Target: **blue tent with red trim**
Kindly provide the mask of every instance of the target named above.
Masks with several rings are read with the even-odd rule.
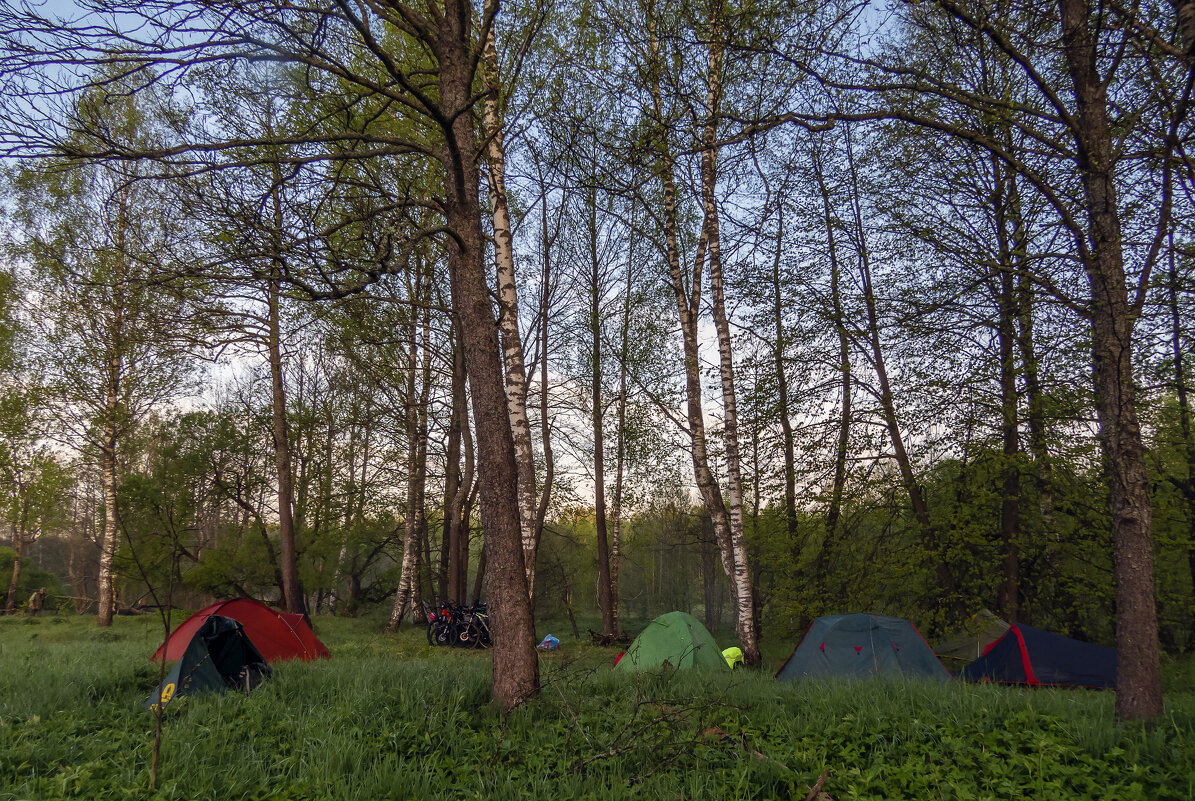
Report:
[[[1084,642],[1021,624],[1014,624],[1004,636],[990,645],[982,656],[963,668],[958,677],[966,680],[1041,686],[1060,686],[1102,688],[1115,688],[1117,679],[1117,651],[1112,648]]]
[[[777,679],[907,677],[926,678],[947,681],[952,678],[913,624],[901,618],[857,613],[822,617],[813,621],[800,643],[776,674]]]

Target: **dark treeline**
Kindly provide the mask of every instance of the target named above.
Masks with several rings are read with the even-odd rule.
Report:
[[[169,586],[178,604],[246,594],[315,616],[383,607],[394,629],[431,601],[490,599],[496,635],[494,695],[510,707],[536,692],[535,619],[617,634],[654,614],[680,607],[736,631],[749,664],[759,664],[758,638],[795,638],[816,615],[861,610],[907,616],[933,637],[982,611],[1121,648],[1118,716],[1150,719],[1162,713],[1159,655],[1195,649],[1195,443],[1190,410],[1195,272],[1189,109],[1195,73],[1185,3],[990,3],[586,2],[328,4],[84,0],[67,17],[6,3],[0,13],[5,269],[0,278],[0,443],[6,612],[44,585],[57,605],[110,618]]]

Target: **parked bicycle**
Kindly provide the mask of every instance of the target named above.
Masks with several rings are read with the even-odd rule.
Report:
[[[427,632],[429,645],[436,646],[450,645],[455,647],[478,648],[489,647],[492,643],[487,612],[487,605],[481,601],[468,606],[460,606],[445,602],[429,607],[425,604],[425,612],[428,621]]]
[[[456,645],[463,647],[482,648],[492,645],[486,603],[476,602],[472,606],[460,608],[458,618],[456,632]]]
[[[427,630],[428,644],[434,646],[443,646],[451,644],[453,637],[453,631],[454,607],[447,603],[438,604],[429,608],[425,602],[425,613],[428,620]]]

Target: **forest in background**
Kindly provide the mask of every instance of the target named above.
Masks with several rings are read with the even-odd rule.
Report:
[[[529,591],[539,618],[602,618],[603,632],[676,607],[752,637],[794,637],[817,615],[862,610],[907,616],[933,637],[986,608],[1005,618],[1112,645],[1156,612],[1156,640],[1169,653],[1195,648],[1195,444],[1189,399],[1193,294],[1190,48],[1170,4],[899,3],[895,4],[540,2],[299,7],[262,1],[196,4],[80,2],[92,14],[71,22],[5,3],[2,131],[5,165],[1,460],[8,612],[41,585],[61,604],[104,618],[168,584],[187,602],[244,594],[313,614],[355,615],[365,604],[393,607],[392,627],[426,601]],[[488,544],[486,492],[508,492],[526,586],[509,581],[513,553]],[[505,391],[500,415],[475,382],[494,377]],[[509,465],[494,461],[509,426]],[[473,254],[487,291],[473,292]]]

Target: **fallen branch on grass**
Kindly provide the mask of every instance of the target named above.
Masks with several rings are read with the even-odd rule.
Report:
[[[591,628],[587,630],[594,645],[602,646],[625,645],[629,644],[632,640],[628,635],[611,635],[599,634]]]
[[[806,796],[805,801],[833,801],[832,797],[821,790],[828,776],[828,770],[824,770]]]

